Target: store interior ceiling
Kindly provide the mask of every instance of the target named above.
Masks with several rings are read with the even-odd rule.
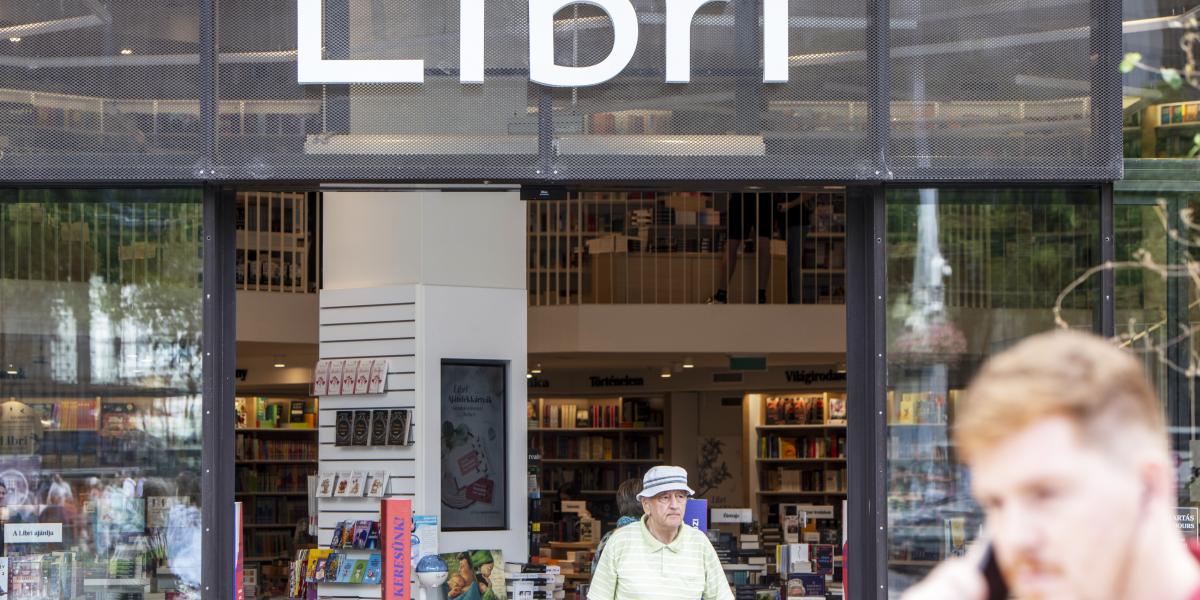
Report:
[[[244,379],[239,379],[238,390],[258,394],[281,393],[294,393],[306,389],[312,367],[318,359],[318,346],[313,344],[299,344],[239,341],[237,345],[237,369],[246,371]],[[599,371],[642,368],[655,370],[690,365],[697,369],[722,370],[730,368],[731,354],[635,353],[566,353],[562,354],[530,354],[527,366],[547,374],[555,370],[573,371],[590,370]],[[765,354],[768,369],[806,365],[844,367],[846,357],[842,354],[800,353]]]
[[[729,369],[731,354],[637,353],[570,353],[566,354],[530,354],[529,359],[530,368],[540,365],[543,370],[619,369],[636,367],[657,368],[688,363],[699,369]],[[761,355],[766,357],[768,368],[803,365],[839,365],[845,362],[845,354],[823,353],[777,353]],[[748,356],[744,352],[736,356]]]

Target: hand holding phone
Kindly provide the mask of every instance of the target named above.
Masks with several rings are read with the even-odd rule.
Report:
[[[985,541],[974,544],[968,551],[966,556],[947,560],[941,564],[917,585],[904,592],[901,600],[992,600],[998,597],[993,594],[993,584],[985,573],[988,564],[992,563],[999,582],[1003,586],[1003,579],[998,577],[999,571],[994,559],[990,557],[990,545]],[[998,596],[1001,600],[1007,600],[1007,591],[1002,589],[1002,595]]]
[[[1008,587],[1004,579],[996,558],[994,547],[989,542],[986,547],[984,558],[980,566],[980,570],[984,577],[987,587],[987,600],[1008,600],[1009,596]]]

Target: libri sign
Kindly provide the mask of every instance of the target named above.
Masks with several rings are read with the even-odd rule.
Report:
[[[584,87],[597,85],[616,77],[629,63],[638,47],[639,19],[630,0],[528,0],[528,23],[529,77],[533,82],[552,87]],[[418,59],[326,59],[322,51],[324,23],[321,0],[297,0],[297,45],[298,82],[302,84],[420,83],[424,81],[425,61]],[[555,64],[554,15],[562,9],[575,4],[586,4],[599,8],[608,16],[613,30],[611,50],[603,60],[589,66],[567,66]],[[665,19],[665,82],[686,83],[690,81],[691,25],[697,9],[710,2],[726,2],[730,0],[667,0]],[[461,83],[484,83],[485,0],[459,0],[459,78]],[[787,0],[763,0],[763,83],[784,83],[788,82],[788,25]]]

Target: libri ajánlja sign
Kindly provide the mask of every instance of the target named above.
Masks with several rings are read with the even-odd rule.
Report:
[[[617,76],[629,63],[637,49],[639,22],[631,0],[528,0],[528,49],[530,81],[552,87],[585,87],[601,84]],[[424,81],[425,63],[419,59],[326,59],[322,50],[324,25],[321,0],[297,0],[297,81],[302,84],[419,83]],[[596,64],[585,66],[567,66],[554,64],[554,15],[562,9],[575,4],[587,4],[601,9],[611,22],[613,44],[607,56]],[[697,10],[710,2],[726,2],[730,0],[672,0],[666,3],[665,22],[665,83],[689,83],[691,76],[691,24]],[[459,78],[461,83],[484,83],[485,0],[459,0]],[[788,0],[762,0],[763,44],[763,83],[784,83],[788,82]]]

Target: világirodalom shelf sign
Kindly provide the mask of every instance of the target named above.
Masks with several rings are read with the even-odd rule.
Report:
[[[333,359],[318,361],[315,368],[311,388],[311,395],[318,396],[359,395],[381,394],[386,391],[386,381],[389,364],[388,359]]]

